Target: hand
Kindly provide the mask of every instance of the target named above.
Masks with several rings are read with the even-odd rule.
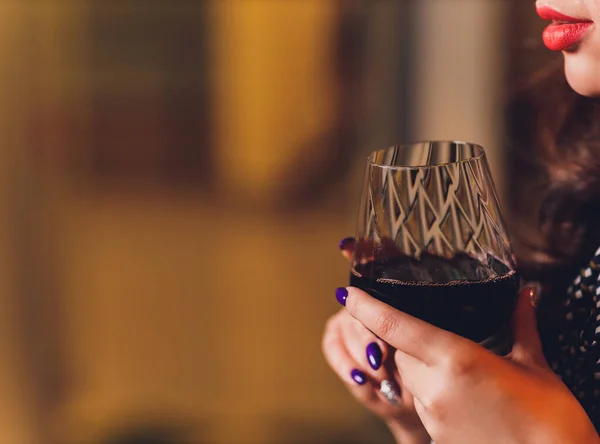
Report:
[[[567,444],[574,443],[599,444],[600,440],[583,409],[546,363],[537,331],[535,314],[530,302],[531,290],[522,290],[514,318],[515,344],[508,358],[499,357],[470,341],[401,312],[373,298],[364,292],[354,288],[348,288],[348,294],[345,300],[347,311],[367,328],[396,349],[394,359],[405,387],[414,397],[415,407],[426,429],[437,444]]]
[[[366,407],[384,420],[397,441],[402,444],[430,444],[430,439],[415,410],[413,402],[413,396],[407,393],[398,376],[393,360],[393,350],[356,320],[349,315],[347,311],[342,309],[328,320],[322,342],[323,352],[330,366],[345,384],[353,396]],[[396,399],[392,402],[380,393],[380,383],[385,380],[392,383],[397,394]]]
[[[397,441],[402,444],[430,444],[430,438],[423,426],[414,408],[413,396],[406,392],[401,383],[393,358],[393,350],[356,320],[350,316],[346,310],[342,309],[328,320],[322,342],[323,352],[328,362],[356,399],[385,421]],[[393,385],[397,396],[391,401],[379,392],[381,381],[388,381]],[[346,239],[339,245],[345,258],[351,258],[355,244],[352,239]]]

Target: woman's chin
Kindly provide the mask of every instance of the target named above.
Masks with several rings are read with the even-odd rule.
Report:
[[[566,78],[569,84],[574,91],[581,95],[591,97],[600,97],[600,57],[587,57],[583,54],[579,53],[570,54],[565,52],[565,70]]]

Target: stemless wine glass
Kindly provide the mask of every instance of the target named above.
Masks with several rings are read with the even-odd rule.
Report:
[[[396,146],[374,152],[369,156],[357,228],[357,241],[352,264],[350,283],[393,307],[440,327],[470,339],[501,355],[511,352],[512,340],[510,321],[516,304],[518,284],[515,262],[493,181],[483,148],[475,144],[451,141],[429,141]]]

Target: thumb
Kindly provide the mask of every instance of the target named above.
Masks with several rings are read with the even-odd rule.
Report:
[[[513,361],[528,365],[532,364],[536,364],[540,366],[547,367],[547,363],[544,356],[541,342],[537,328],[537,324],[536,313],[532,303],[535,296],[535,289],[527,287],[520,291],[516,309],[513,316],[514,336],[514,344],[510,357]]]
[[[339,248],[342,254],[346,259],[351,260],[352,260],[353,255],[356,247],[356,240],[352,237],[347,237],[341,240],[339,244]]]

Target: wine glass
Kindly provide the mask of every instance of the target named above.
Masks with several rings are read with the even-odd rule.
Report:
[[[451,141],[427,141],[397,146],[373,152],[368,159],[356,235],[357,242],[352,263],[350,283],[389,305],[432,324],[470,339],[501,355],[508,354],[512,346],[511,319],[516,303],[519,282],[515,262],[492,177],[483,148],[471,143]]]

